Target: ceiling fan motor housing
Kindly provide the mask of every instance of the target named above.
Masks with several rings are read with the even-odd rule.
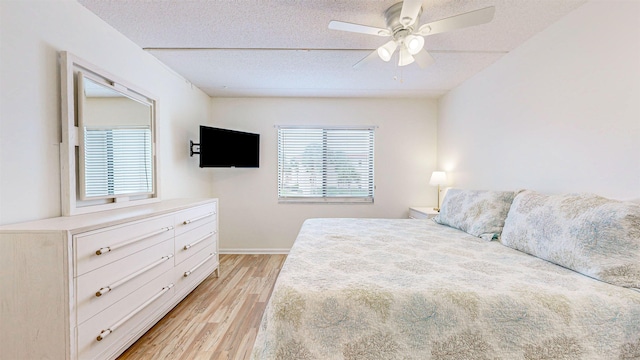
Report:
[[[403,25],[400,18],[403,2],[400,2],[395,4],[388,8],[385,12],[385,18],[387,27],[392,33],[394,39],[399,41],[403,40],[406,36],[410,35],[414,30],[416,25],[418,24],[417,20],[420,16],[422,12],[422,8],[421,7],[416,18],[412,23],[407,26]]]

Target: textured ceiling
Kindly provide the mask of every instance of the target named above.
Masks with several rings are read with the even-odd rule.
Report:
[[[202,1],[172,0],[78,0],[87,8],[196,86],[215,97],[248,96],[350,96],[423,97],[440,96],[488,66],[586,1],[578,0],[424,0],[420,24],[430,22],[488,6],[496,6],[495,18],[490,23],[426,37],[425,48],[437,61],[424,70],[413,64],[402,67],[376,59],[355,70],[352,65],[386,42],[387,38],[327,29],[331,19],[385,28],[384,11],[398,1],[392,0],[232,0]]]

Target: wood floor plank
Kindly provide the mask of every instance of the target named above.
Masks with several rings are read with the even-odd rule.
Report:
[[[280,270],[287,255],[220,255],[220,277],[211,275],[180,303],[117,359],[122,360],[155,359],[232,359],[245,360],[250,358],[251,351],[263,313]]]

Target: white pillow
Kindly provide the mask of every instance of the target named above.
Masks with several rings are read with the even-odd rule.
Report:
[[[619,286],[635,288],[640,288],[640,204],[613,200],[589,194],[544,195],[527,189],[516,196],[507,217],[501,239],[502,244],[552,262],[591,277]]]
[[[498,191],[486,191],[472,190],[450,189],[447,193],[443,201],[439,214],[435,216],[433,220],[440,224],[449,226],[466,232],[472,235],[477,236],[489,241],[500,236],[504,223],[515,194],[514,192]]]

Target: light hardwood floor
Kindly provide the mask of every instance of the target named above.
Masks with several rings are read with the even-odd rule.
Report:
[[[220,255],[220,278],[210,276],[169,313],[118,358],[122,360],[145,359],[248,359],[253,345],[266,303],[270,296],[276,279],[287,255]]]

